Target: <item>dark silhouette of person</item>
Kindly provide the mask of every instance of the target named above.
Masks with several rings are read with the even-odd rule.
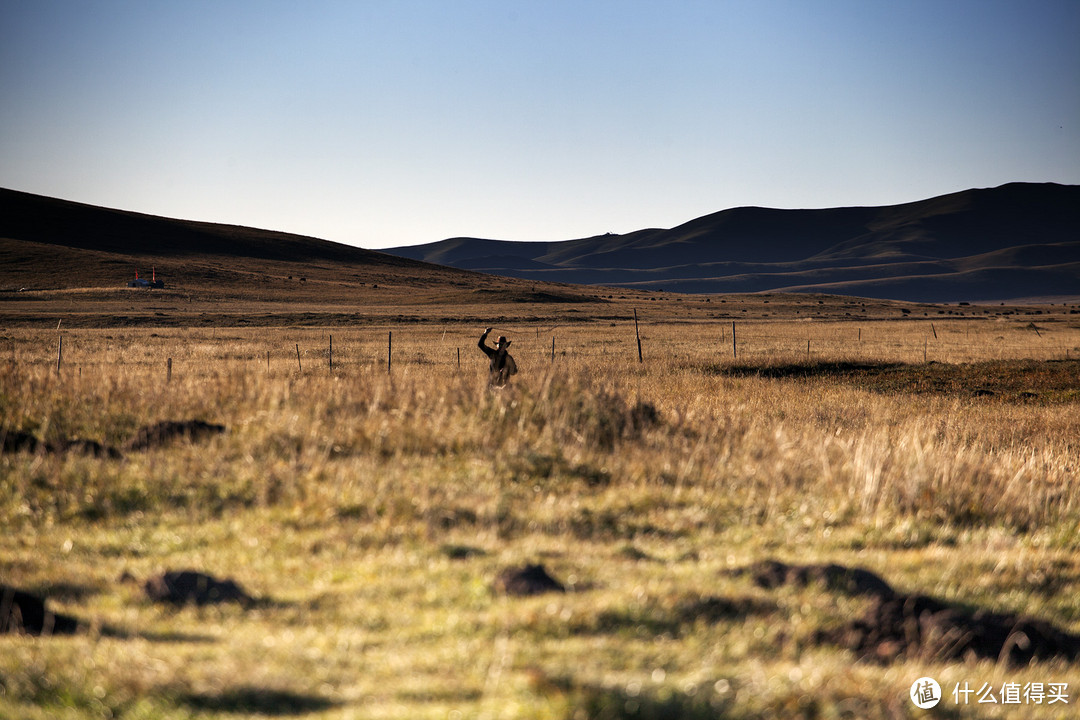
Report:
[[[492,386],[501,387],[507,383],[512,375],[517,374],[517,364],[507,350],[511,342],[504,336],[500,336],[494,348],[487,345],[486,340],[493,328],[488,327],[481,336],[478,342],[478,347],[490,358],[489,367],[490,376],[489,381]]]

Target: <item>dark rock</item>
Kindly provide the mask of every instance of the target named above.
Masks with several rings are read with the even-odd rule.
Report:
[[[237,602],[248,606],[256,601],[231,579],[220,580],[202,572],[187,570],[185,571],[170,571],[148,580],[143,587],[151,601],[180,605],[191,604],[202,605],[229,602]]]
[[[5,585],[0,585],[0,633],[23,633],[33,635],[73,634],[79,629],[79,623],[75,618],[55,613],[47,609],[44,600],[24,591]]]
[[[535,595],[550,592],[565,592],[564,586],[548,574],[543,565],[527,565],[522,568],[509,568],[501,572],[495,580],[495,590],[513,596],[524,596]]]
[[[185,421],[163,421],[153,425],[144,426],[138,430],[126,446],[128,450],[143,450],[163,445],[178,439],[186,439],[193,442],[212,435],[224,433],[226,428],[222,425],[213,424],[198,420],[189,420]]]

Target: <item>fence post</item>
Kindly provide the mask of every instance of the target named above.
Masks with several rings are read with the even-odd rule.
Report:
[[[302,372],[302,367],[299,349],[298,346],[298,342],[296,345],[296,351],[298,366],[299,371]]]
[[[736,340],[735,323],[736,322],[732,321],[732,345],[733,359],[737,359]]]
[[[634,308],[635,330],[639,360],[639,363],[643,363],[642,347],[638,323],[638,317],[637,313],[636,308]]]
[[[329,337],[329,368],[331,372],[333,369],[333,350],[332,333]]]
[[[551,355],[551,361],[553,364],[555,357],[555,337],[554,334],[552,338]]]
[[[172,371],[172,367],[173,361],[171,357],[167,359],[167,384],[171,382]]]
[[[62,358],[62,349],[63,345],[62,340],[62,336],[63,335],[59,336],[58,349],[56,369],[57,374],[59,374],[61,370]]]
[[[392,368],[392,331],[388,331],[388,354],[387,365],[388,373],[390,373]]]

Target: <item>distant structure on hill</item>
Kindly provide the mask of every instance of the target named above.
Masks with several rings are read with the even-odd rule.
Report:
[[[160,289],[164,289],[164,282],[156,279],[156,268],[152,268],[152,279],[148,281],[144,278],[139,278],[138,271],[135,272],[135,279],[128,282],[128,287],[137,288]]]

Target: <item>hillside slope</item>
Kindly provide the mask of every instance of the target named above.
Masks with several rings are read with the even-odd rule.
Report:
[[[151,255],[161,257],[177,257],[206,255],[294,261],[323,260],[398,266],[409,265],[392,256],[320,239],[252,228],[174,219],[94,206],[0,188],[0,237],[95,251],[131,255]]]
[[[406,283],[421,285],[463,283],[473,285],[485,279],[472,273],[310,237],[252,228],[173,219],[99,207],[0,188],[0,291],[25,288],[48,289],[124,287],[137,270],[148,276],[155,270],[171,289],[179,283],[187,287],[222,292],[245,292],[257,287],[264,291],[273,280],[303,282],[320,280],[339,284]],[[287,296],[300,298],[314,293],[295,286]]]
[[[360,325],[388,317],[424,319],[468,316],[480,328],[504,314],[508,307],[523,308],[535,301],[556,313],[564,304],[604,303],[599,290],[558,287],[511,278],[500,278],[312,238],[252,228],[179,220],[99,207],[0,188],[0,327],[104,327],[138,325],[177,326]],[[164,289],[128,288],[137,271],[145,279],[155,272]]]
[[[925,302],[1005,300],[1020,297],[1080,296],[1080,186],[1016,183],[990,189],[975,189],[896,206],[793,210],[746,207],[720,211],[667,230],[647,229],[624,235],[608,235],[558,242],[517,242],[456,238],[426,245],[386,250],[400,256],[511,277],[689,292],[756,292],[772,290],[833,293]]]

